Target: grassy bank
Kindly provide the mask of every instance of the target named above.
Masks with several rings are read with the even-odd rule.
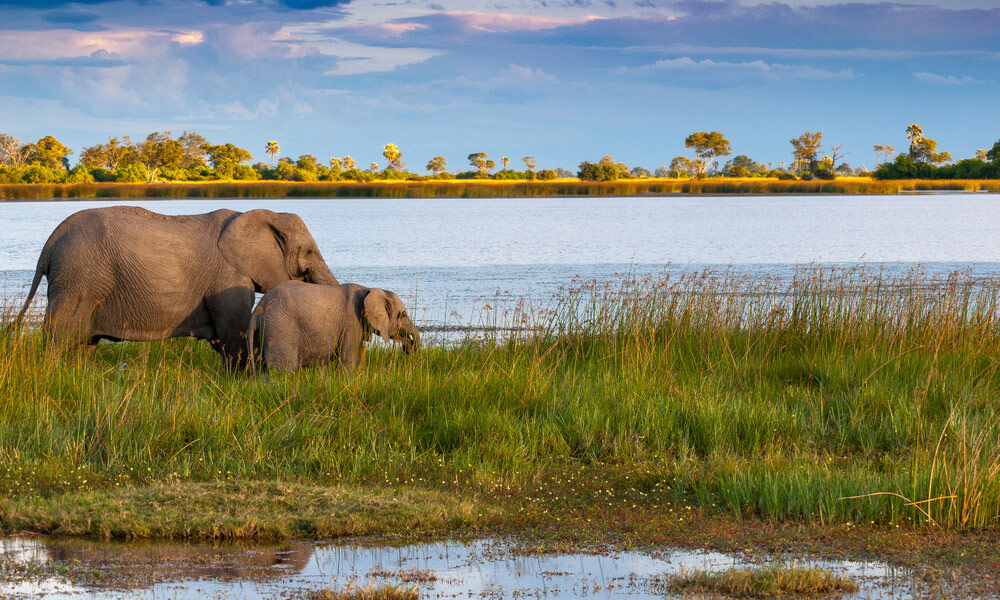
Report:
[[[572,196],[610,196],[652,194],[892,194],[908,191],[979,191],[1000,192],[1000,180],[908,180],[878,181],[867,178],[843,178],[831,181],[792,181],[760,178],[728,179],[698,180],[645,179],[610,182],[586,182],[573,179],[542,182],[475,180],[373,182],[369,183],[335,182],[304,183],[272,181],[134,184],[105,183],[85,184],[18,184],[0,185],[0,200],[152,198],[237,198],[380,197],[407,198],[442,197],[482,198],[497,197]]]
[[[635,528],[638,514],[665,527],[701,516],[799,523],[849,531],[861,524],[887,529],[921,527],[950,531],[997,530],[1000,523],[1000,362],[1000,280],[934,279],[915,273],[899,278],[864,270],[802,272],[794,281],[755,280],[733,272],[583,285],[533,317],[545,333],[431,346],[413,357],[376,349],[353,379],[326,368],[263,376],[228,375],[206,343],[188,339],[146,344],[100,344],[92,354],[62,357],[46,352],[36,334],[4,335],[0,347],[0,528],[124,536],[165,534],[158,510],[216,515],[230,536],[272,516],[285,514],[274,536],[350,533],[343,519],[354,518],[354,531],[391,534],[412,530],[492,529],[601,521]],[[185,488],[193,498],[256,496],[267,482],[303,488],[246,504],[264,509],[212,513],[211,501],[185,500]],[[213,519],[190,516],[191,526],[169,536],[213,537]],[[338,488],[343,497],[321,499],[327,488]],[[115,527],[100,526],[114,515]]]

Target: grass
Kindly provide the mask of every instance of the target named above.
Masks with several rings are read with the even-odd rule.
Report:
[[[867,178],[846,177],[830,181],[792,181],[763,178],[732,178],[699,180],[651,179],[608,182],[584,182],[572,178],[543,182],[483,180],[390,181],[365,183],[345,182],[326,182],[306,183],[269,181],[247,182],[199,182],[142,184],[106,183],[80,184],[0,184],[0,200],[119,198],[283,198],[320,197],[389,197],[410,198],[441,197],[485,198],[492,197],[577,196],[612,196],[648,194],[895,194],[904,191],[977,191],[1000,192],[1000,180],[902,180],[878,181]]]
[[[305,600],[417,600],[419,594],[415,587],[401,587],[383,584],[379,586],[371,585],[364,587],[351,587],[343,589],[331,589],[313,590],[300,595]]]
[[[855,592],[860,588],[852,578],[835,574],[829,570],[817,566],[789,565],[774,565],[757,568],[733,568],[723,571],[689,570],[667,577],[664,586],[669,591],[680,594],[714,594],[740,598],[768,598],[809,595],[828,595]]]
[[[6,333],[0,344],[0,528],[121,537],[239,537],[266,538],[603,526],[623,532],[665,530],[711,516],[822,526],[841,533],[869,527],[967,532],[1000,530],[1000,361],[1000,280],[847,270],[805,270],[789,280],[760,280],[735,271],[578,284],[551,307],[519,317],[538,326],[502,339],[466,339],[456,344],[432,344],[414,357],[375,348],[352,379],[326,368],[263,376],[229,375],[205,342],[184,339],[144,344],[102,343],[90,354],[59,356],[45,349],[36,333]]]

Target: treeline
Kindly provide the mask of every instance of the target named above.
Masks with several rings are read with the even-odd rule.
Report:
[[[789,166],[759,163],[743,153],[720,165],[720,158],[732,155],[732,143],[719,131],[691,133],[683,142],[694,156],[678,156],[652,172],[642,167],[630,167],[607,155],[595,163],[583,161],[575,173],[565,169],[539,169],[534,156],[521,157],[524,169],[513,168],[509,157],[500,157],[497,163],[484,152],[468,154],[469,169],[452,172],[443,156],[435,156],[425,165],[426,174],[408,172],[403,154],[394,143],[383,146],[384,165],[373,162],[363,169],[351,156],[333,157],[324,163],[312,154],[281,158],[279,143],[270,140],[263,149],[270,161],[251,164],[252,153],[231,143],[213,144],[196,132],[184,132],[176,138],[169,132],[154,132],[138,143],[125,136],[81,149],[76,166],[71,166],[69,158],[74,152],[50,134],[31,144],[0,132],[0,184],[54,184],[188,182],[219,181],[363,182],[386,180],[426,181],[431,180],[511,180],[542,181],[576,177],[584,181],[605,182],[632,179],[774,178],[781,180],[832,180],[839,176],[871,176],[878,179],[1000,179],[1000,140],[989,150],[978,150],[976,156],[953,163],[949,152],[938,152],[936,141],[925,136],[920,126],[912,123],[906,131],[910,151],[896,155],[892,145],[874,145],[876,169],[854,168],[843,159],[849,154],[841,144],[831,144],[824,150],[822,132],[806,132],[790,141],[793,160]]]

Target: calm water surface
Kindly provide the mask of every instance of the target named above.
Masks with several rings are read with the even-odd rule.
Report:
[[[671,598],[658,578],[687,569],[721,570],[752,566],[738,555],[673,549],[653,553],[627,552],[596,554],[524,554],[502,540],[445,541],[394,546],[340,545],[294,542],[279,546],[235,547],[161,543],[106,543],[84,540],[64,540],[41,538],[0,538],[0,559],[34,569],[35,575],[0,582],[0,596],[60,598],[286,598],[304,590],[385,583],[417,587],[423,598],[635,598]],[[862,590],[843,599],[910,598],[917,573],[876,562],[821,561],[812,563],[854,578]]]
[[[295,212],[305,220],[337,278],[394,290],[406,299],[424,324],[464,324],[474,320],[481,306],[525,299],[542,304],[575,278],[611,279],[618,273],[734,267],[779,274],[805,264],[889,263],[889,269],[904,270],[918,264],[933,272],[969,269],[980,275],[1000,273],[1000,194],[939,194],[887,196],[675,197],[610,198],[414,199],[161,200],[14,203],[0,204],[0,221],[5,235],[0,242],[0,295],[10,299],[25,292],[42,245],[58,223],[76,210],[119,203],[137,205],[165,214],[187,214],[227,208],[243,211],[258,208]]]

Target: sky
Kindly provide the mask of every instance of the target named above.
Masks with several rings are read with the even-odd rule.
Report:
[[[234,142],[264,161],[267,140],[279,141],[282,156],[315,155],[322,161],[349,154],[363,167],[381,158],[382,145],[396,143],[411,171],[422,172],[429,158],[443,154],[452,171],[469,169],[467,154],[486,151],[491,158],[535,156],[540,168],[570,168],[611,154],[617,161],[652,170],[679,155],[690,155],[682,140],[693,131],[721,131],[732,143],[732,151],[775,166],[792,160],[790,140],[805,131],[821,131],[827,147],[840,143],[851,166],[874,165],[873,144],[907,147],[905,128],[914,122],[956,158],[968,157],[1000,140],[1000,0],[913,0],[898,2],[783,0],[763,3],[733,0],[399,0],[80,0],[0,0],[0,131],[32,141],[51,133],[76,151],[114,136],[130,135],[135,141],[154,131],[197,131],[214,143]]]

